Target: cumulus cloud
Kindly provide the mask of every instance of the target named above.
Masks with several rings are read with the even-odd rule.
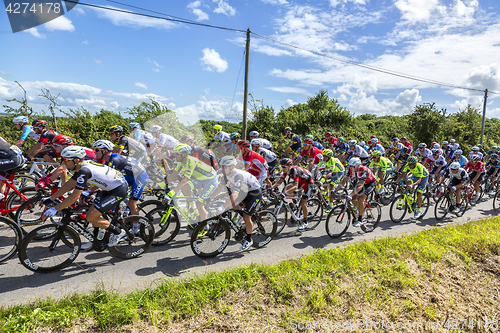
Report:
[[[6,76],[10,76],[13,75],[9,73],[4,71],[0,70],[0,75]]]
[[[226,1],[222,0],[214,0],[212,1],[218,5],[218,7],[213,11],[216,13],[223,14],[229,17],[230,16],[235,16],[237,12],[236,9],[235,9],[229,5]]]
[[[136,81],[135,86],[138,87],[145,89],[148,89],[147,85],[143,83],[139,82],[137,82]]]
[[[203,56],[201,59],[202,63],[204,66],[204,70],[210,71],[214,71],[214,70],[220,73],[221,73],[227,70],[228,66],[228,65],[227,61],[222,59],[220,56],[220,54],[213,49],[206,48],[202,50],[203,54]]]
[[[177,26],[177,24],[173,22],[164,20],[150,18],[126,13],[131,11],[120,9],[119,8],[120,12],[115,11],[96,8],[93,8],[99,18],[105,19],[109,21],[113,24],[117,26],[125,26],[134,28],[139,29],[146,28],[167,29],[171,29]],[[118,9],[118,8],[111,6],[105,6],[113,9]]]
[[[73,25],[71,20],[70,20],[65,16],[59,16],[59,17],[44,24],[44,26],[47,30],[52,31],[60,30],[63,31],[68,31],[72,32],[76,29]]]
[[[411,23],[415,23],[421,21],[425,21],[429,19],[433,11],[438,7],[439,1],[437,0],[397,0],[395,3],[396,7],[401,11],[403,19],[408,21]]]
[[[287,99],[282,106],[286,109],[294,105],[300,104],[297,102],[292,101],[294,100],[288,99]]]
[[[239,102],[233,103],[232,105],[227,101],[223,99],[209,99],[205,96],[201,96],[196,104],[192,104],[187,106],[171,108],[175,112],[181,122],[193,124],[199,119],[222,120],[233,122],[237,122],[241,121],[241,116],[243,108],[243,104]]]
[[[260,0],[264,3],[270,4],[273,5],[284,5],[288,3],[287,0]]]
[[[29,29],[23,30],[23,32],[28,33],[38,38],[44,39],[47,37],[43,34],[39,33],[37,28],[35,27]]]
[[[119,103],[115,101],[113,102],[111,102],[110,105],[113,109],[118,109],[119,107]]]
[[[277,92],[284,93],[289,93],[300,94],[308,96],[312,95],[308,91],[302,88],[292,87],[266,87],[266,89]]]
[[[192,11],[192,13],[196,15],[197,17],[197,21],[199,21],[208,20],[209,18],[208,14],[207,14],[200,9],[201,3],[200,1],[194,1],[196,2],[189,3],[187,7],[188,8]]]
[[[392,113],[401,114],[406,114],[410,113],[418,102],[422,101],[422,97],[419,94],[419,89],[414,89],[408,90],[408,89],[398,95],[393,101],[385,100],[385,104],[390,107]]]

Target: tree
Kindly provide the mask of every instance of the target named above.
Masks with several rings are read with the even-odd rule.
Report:
[[[431,141],[438,141],[442,139],[441,129],[446,120],[446,109],[438,110],[435,107],[435,103],[425,103],[422,105],[417,105],[409,116],[409,120],[410,130],[416,140],[415,144],[419,144],[416,142],[424,142],[430,146]]]

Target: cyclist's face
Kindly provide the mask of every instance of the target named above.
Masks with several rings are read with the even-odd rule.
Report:
[[[117,136],[116,133],[109,133],[110,136],[112,140],[116,140]]]
[[[250,136],[249,135],[250,139],[254,139],[256,137],[254,136]]]
[[[454,174],[458,173],[458,169],[450,169],[452,171],[450,172]]]
[[[74,170],[76,166],[76,164],[74,160],[68,160],[64,159],[64,163],[66,166],[68,170]]]
[[[253,151],[256,152],[259,150],[260,146],[258,145],[251,145]]]
[[[15,126],[14,127],[18,130],[22,128],[22,124],[18,123],[17,123],[13,125]]]

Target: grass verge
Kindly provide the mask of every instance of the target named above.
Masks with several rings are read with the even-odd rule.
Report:
[[[500,218],[489,218],[462,225],[431,229],[415,234],[393,238],[383,238],[329,250],[317,250],[314,254],[273,265],[250,265],[180,281],[166,280],[156,288],[121,295],[101,287],[86,295],[76,294],[61,300],[45,299],[23,306],[0,308],[0,332],[26,332],[50,330],[67,331],[148,331],[250,331],[269,332],[294,331],[308,328],[314,331],[341,328],[334,325],[351,325],[350,329],[375,330],[377,325],[409,325],[410,330],[448,329],[445,325],[459,325],[462,330],[476,330],[489,321],[489,330],[500,320]]]

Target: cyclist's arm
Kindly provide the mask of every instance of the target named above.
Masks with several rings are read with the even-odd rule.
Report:
[[[42,143],[38,142],[27,152],[27,156],[32,159],[33,159],[36,154],[42,149],[44,145]]]
[[[17,140],[19,141],[16,141],[15,145],[18,147],[20,147],[24,144],[25,140],[21,139]]]
[[[356,189],[355,187],[351,193],[351,196],[357,195],[361,190],[362,192],[363,187],[365,183],[365,180],[359,179]]]
[[[271,189],[273,189],[278,186],[282,184],[284,181],[284,177],[283,179],[282,177],[278,179],[271,187]]]
[[[54,207],[59,211],[69,206],[77,201],[80,197],[83,191],[79,189],[75,189],[66,199]],[[63,186],[71,182],[73,184],[72,186],[76,184],[76,180],[71,179],[63,185]]]

